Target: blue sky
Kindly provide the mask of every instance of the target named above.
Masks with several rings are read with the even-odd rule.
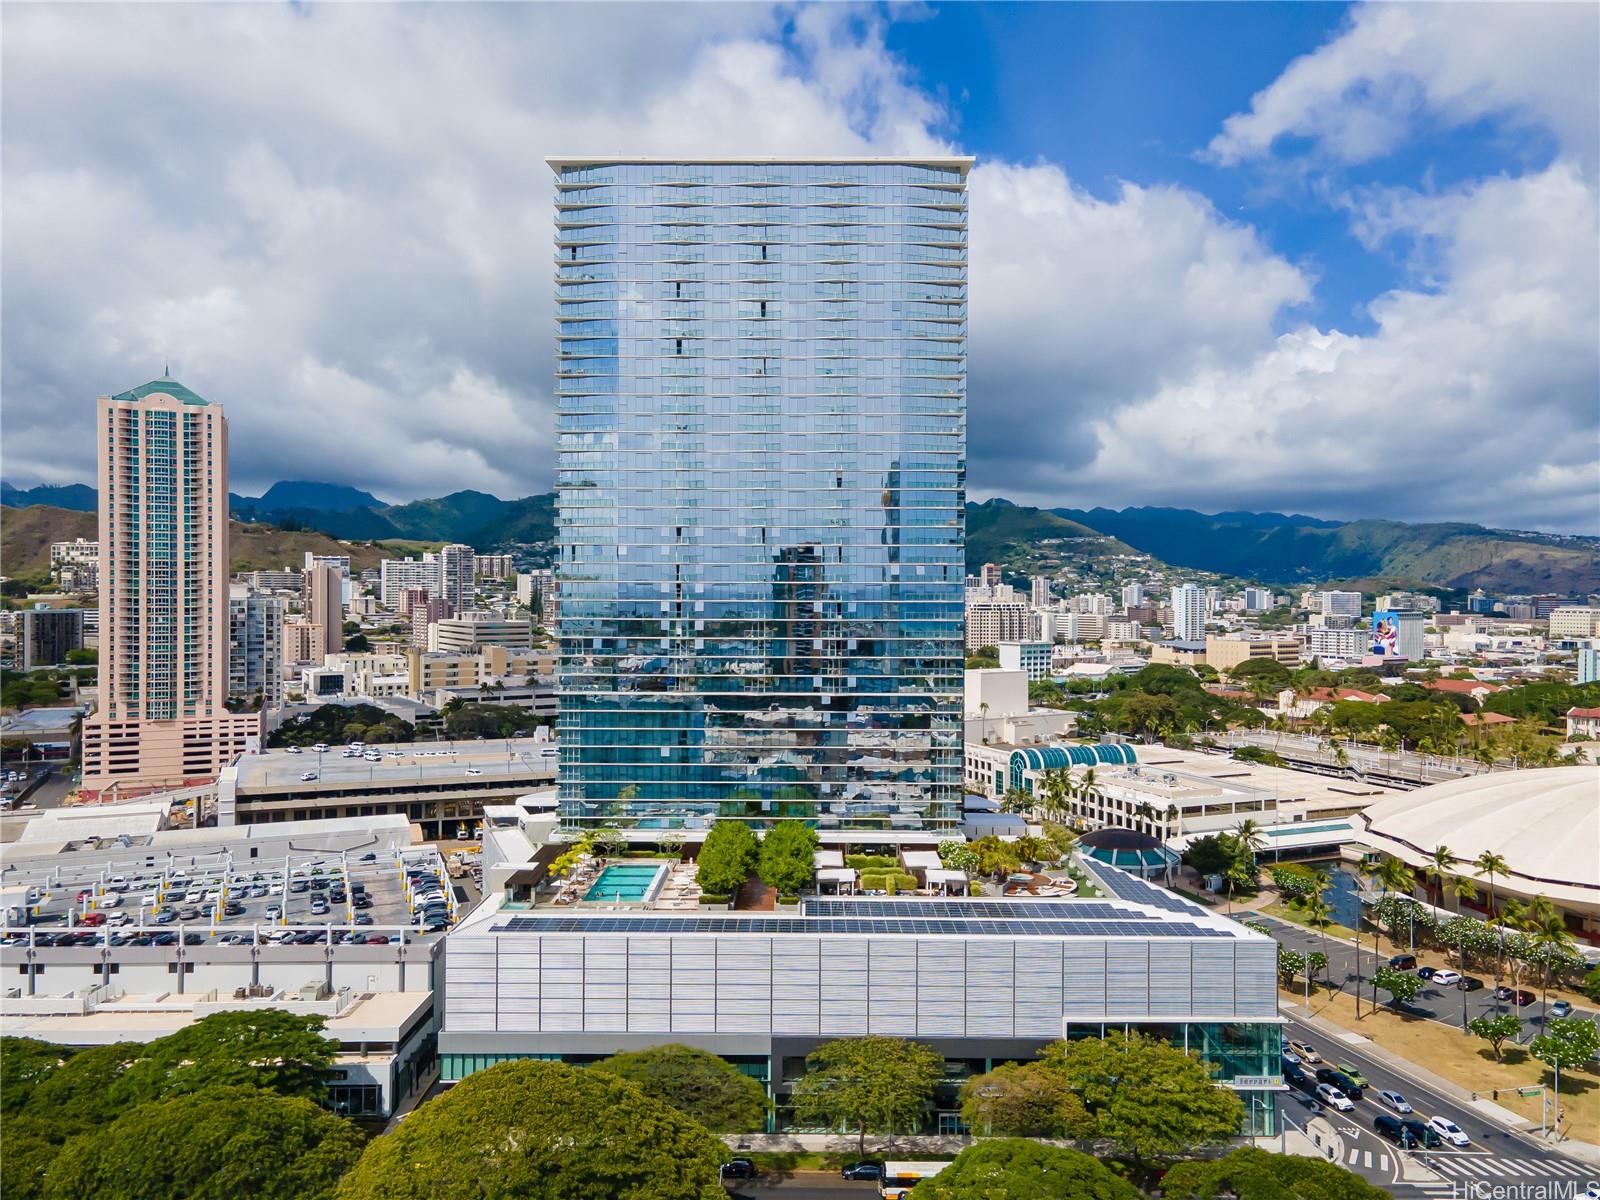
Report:
[[[509,497],[551,487],[553,427],[548,155],[585,150],[662,155],[971,153],[970,493],[1045,505],[1159,504],[1600,532],[1600,5],[1440,4],[982,4],[769,6],[745,4],[0,5],[5,289],[0,296],[0,476],[17,485],[92,479],[91,401],[156,376],[162,364],[229,412],[234,491],[257,492],[279,478],[330,479],[397,501],[471,487]]]

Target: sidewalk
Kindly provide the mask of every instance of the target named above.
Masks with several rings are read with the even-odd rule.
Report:
[[[735,1150],[750,1152],[823,1152],[854,1156],[858,1150],[858,1137],[854,1134],[792,1133],[719,1135],[725,1143]],[[974,1144],[977,1139],[964,1135],[895,1135],[886,1137],[869,1134],[865,1139],[866,1153],[885,1155],[898,1152],[955,1156],[962,1150]]]

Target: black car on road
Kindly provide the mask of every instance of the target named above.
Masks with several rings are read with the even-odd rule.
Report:
[[[841,1173],[842,1178],[849,1180],[878,1180],[882,1178],[883,1167],[880,1162],[872,1161],[859,1161],[843,1166]]]
[[[740,1157],[731,1159],[721,1165],[719,1171],[721,1179],[755,1179],[757,1172],[754,1162],[747,1158]]]

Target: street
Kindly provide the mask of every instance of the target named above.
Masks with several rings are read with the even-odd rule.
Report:
[[[1518,1008],[1509,1001],[1495,1002],[1492,966],[1489,970],[1476,969],[1464,973],[1483,980],[1485,987],[1466,993],[1455,987],[1427,987],[1405,1010],[1459,1029],[1476,1017],[1504,1012],[1516,1013],[1523,1019],[1523,1031],[1517,1040],[1524,1044],[1540,1032],[1542,1024],[1539,982],[1525,980],[1518,986],[1535,994],[1535,1003]],[[1253,912],[1241,914],[1241,918],[1260,922],[1270,927],[1271,935],[1286,947],[1303,952],[1322,951],[1328,958],[1327,980],[1348,990],[1355,986],[1357,950],[1347,942],[1292,923]],[[1367,982],[1362,995],[1363,1002],[1370,1000],[1374,961],[1369,941],[1359,952],[1362,966],[1360,974]],[[1446,966],[1442,951],[1417,950],[1419,965]],[[1377,965],[1385,965],[1391,954],[1405,952],[1384,947],[1379,952]],[[1596,1014],[1593,1008],[1575,1007],[1572,1016],[1594,1018]]]
[[[1351,1113],[1337,1113],[1296,1089],[1281,1096],[1281,1112],[1286,1122],[1320,1137],[1343,1166],[1400,1196],[1473,1196],[1469,1187],[1500,1189],[1513,1184],[1575,1184],[1578,1191],[1552,1191],[1550,1195],[1581,1195],[1583,1187],[1600,1176],[1600,1169],[1587,1167],[1539,1141],[1538,1137],[1514,1133],[1469,1106],[1457,1103],[1401,1073],[1383,1058],[1289,1017],[1283,1038],[1310,1042],[1328,1059],[1348,1061],[1363,1073],[1371,1085]],[[1469,1148],[1443,1146],[1429,1150],[1402,1150],[1373,1131],[1372,1120],[1387,1109],[1378,1106],[1377,1090],[1398,1090],[1411,1104],[1420,1120],[1443,1115],[1456,1123],[1472,1139]],[[1332,1138],[1318,1133],[1324,1124],[1332,1130]],[[1484,1190],[1484,1195],[1509,1193]]]
[[[785,1177],[774,1174],[752,1181],[742,1181],[728,1184],[730,1200],[759,1200],[763,1197],[773,1196],[788,1200],[872,1200],[878,1195],[876,1185],[869,1181],[847,1181],[840,1178],[837,1172],[797,1171]]]

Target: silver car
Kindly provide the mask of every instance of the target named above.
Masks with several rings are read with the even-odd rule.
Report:
[[[1377,1094],[1378,1101],[1398,1114],[1407,1115],[1413,1113],[1413,1108],[1400,1092],[1388,1090],[1380,1090]]]

